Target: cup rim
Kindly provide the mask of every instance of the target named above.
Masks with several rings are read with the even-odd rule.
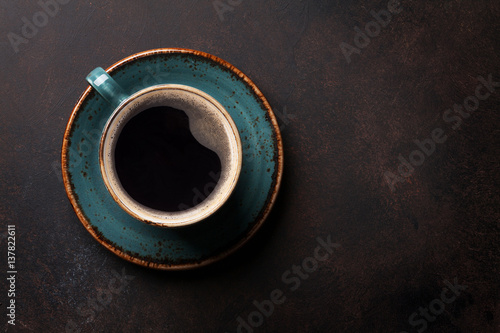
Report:
[[[159,84],[142,89],[128,97],[116,107],[106,123],[102,132],[99,145],[99,161],[101,173],[106,188],[117,204],[130,215],[143,222],[161,227],[175,228],[187,226],[200,222],[216,212],[225,204],[235,189],[242,167],[242,145],[238,130],[232,118],[225,108],[216,100],[208,94],[194,87],[180,84]],[[212,198],[208,197],[200,203],[186,210],[177,212],[168,212],[150,208],[134,199],[129,195],[120,183],[111,158],[105,156],[107,147],[108,133],[111,129],[112,124],[126,107],[140,97],[149,93],[163,90],[178,90],[194,94],[214,106],[231,129],[228,135],[231,150],[235,153],[236,163],[229,171],[229,177],[221,184],[219,179],[217,186],[223,186],[223,191],[218,198]],[[119,135],[108,144],[116,145]],[[121,126],[122,129],[132,118],[128,118]],[[205,203],[206,208],[204,209],[203,203],[208,200],[209,204]]]

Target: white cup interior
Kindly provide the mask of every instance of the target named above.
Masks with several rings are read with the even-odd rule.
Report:
[[[166,227],[186,226],[198,222],[211,215],[227,201],[237,183],[242,163],[242,154],[241,143],[237,128],[230,116],[223,106],[206,93],[192,87],[181,85],[169,84],[154,86],[141,90],[122,102],[109,119],[102,134],[100,146],[100,163],[102,176],[108,190],[115,200],[127,213],[144,222]],[[172,212],[166,212],[150,208],[136,201],[125,190],[120,181],[115,168],[115,150],[119,135],[128,121],[141,112],[157,106],[167,106],[184,111],[189,119],[189,127],[193,135],[198,142],[216,153],[221,160],[221,171],[219,180],[212,192],[200,203],[188,209]]]

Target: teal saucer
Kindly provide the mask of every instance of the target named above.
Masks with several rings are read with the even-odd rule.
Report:
[[[213,215],[191,226],[173,229],[146,224],[127,214],[114,200],[106,188],[101,175],[98,155],[100,137],[105,125],[113,110],[105,100],[92,88],[88,87],[77,103],[68,122],[63,141],[62,156],[63,179],[68,196],[79,219],[95,239],[120,257],[140,265],[160,269],[187,269],[209,264],[225,257],[243,245],[262,225],[275,201],[281,180],[283,167],[283,149],[277,121],[266,99],[252,81],[232,65],[214,56],[201,52],[183,49],[157,49],[139,53],[122,60],[106,70],[115,81],[131,94],[150,86],[161,84],[181,84],[194,87],[208,94],[222,104],[232,117],[240,134],[243,150],[243,163],[237,186],[228,201]]]

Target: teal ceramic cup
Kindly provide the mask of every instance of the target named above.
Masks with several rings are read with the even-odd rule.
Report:
[[[96,241],[121,258],[146,267],[167,270],[189,269],[204,266],[222,259],[241,248],[262,227],[277,199],[282,178],[284,161],[283,146],[278,123],[269,103],[255,83],[245,74],[225,60],[200,51],[175,48],[163,48],[140,52],[120,60],[105,70],[94,71],[89,78],[92,86],[86,87],[72,110],[62,139],[61,160],[62,176],[66,192],[76,215],[84,227]],[[140,111],[155,101],[172,104],[187,113],[192,106],[190,121],[198,116],[210,118],[190,128],[198,141],[213,144],[212,151],[219,149],[217,156],[229,156],[225,165],[219,166],[226,171],[229,186],[222,190],[222,174],[216,184],[209,180],[210,186],[219,186],[222,191],[205,191],[205,186],[192,198],[193,208],[189,213],[186,206],[181,213],[157,212],[128,205],[126,195],[113,180],[116,175],[113,167],[122,165],[119,155],[121,142],[127,133],[127,128],[139,117],[148,113]],[[210,195],[219,198],[202,210]],[[114,162],[112,150],[117,143],[118,163]],[[120,135],[123,123],[127,124]],[[217,129],[215,124],[220,124],[222,129]],[[160,194],[165,186],[160,185]],[[181,203],[190,203],[182,198]],[[224,204],[224,196],[229,196]]]
[[[242,165],[242,146],[238,130],[231,116],[218,101],[203,91],[190,86],[179,84],[159,84],[148,86],[131,94],[121,87],[106,71],[99,67],[89,74],[86,79],[90,84],[109,104],[113,111],[105,126],[100,139],[99,152],[99,161],[102,178],[107,189],[115,201],[131,216],[146,223],[164,227],[179,227],[191,225],[207,218],[216,212],[230,197],[238,181]],[[179,211],[164,211],[149,207],[135,200],[125,189],[117,173],[115,153],[118,140],[124,128],[130,120],[144,111],[156,107],[168,107],[184,111],[189,119],[189,128],[193,136],[200,144],[216,153],[220,160],[221,166],[220,177],[212,192],[203,201],[192,207]],[[169,187],[164,189],[169,192]]]

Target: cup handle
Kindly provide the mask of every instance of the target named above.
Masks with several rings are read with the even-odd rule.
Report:
[[[96,67],[86,78],[87,82],[106,100],[112,105],[116,107],[122,103],[128,96],[117,82],[101,67]]]

